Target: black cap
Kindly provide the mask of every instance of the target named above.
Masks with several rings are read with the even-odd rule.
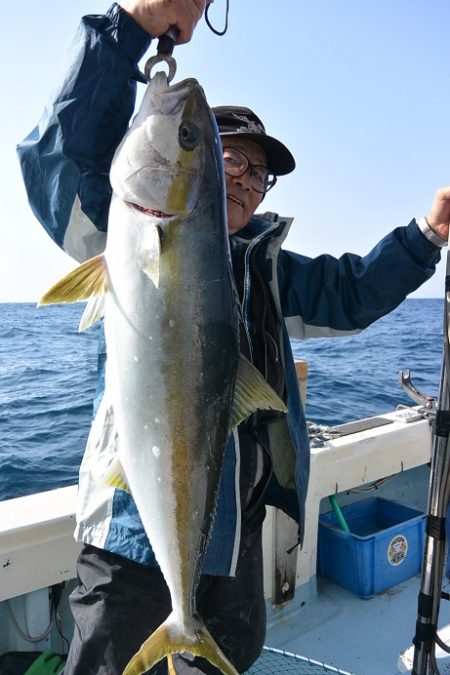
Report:
[[[212,108],[219,130],[221,136],[236,136],[250,138],[263,148],[266,154],[268,163],[268,169],[276,175],[284,175],[293,171],[295,167],[295,160],[293,156],[286,146],[276,139],[266,134],[264,126],[262,122],[253,111],[246,107],[232,106],[219,106]]]

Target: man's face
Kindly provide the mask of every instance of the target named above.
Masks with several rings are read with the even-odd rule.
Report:
[[[245,227],[261,202],[264,195],[258,192],[252,187],[251,182],[250,165],[260,165],[267,166],[267,160],[265,151],[256,143],[252,140],[241,137],[231,137],[221,137],[223,148],[230,147],[236,148],[242,152],[248,159],[250,163],[243,175],[239,176],[231,176],[225,173],[227,197],[228,230],[230,235],[234,234]]]

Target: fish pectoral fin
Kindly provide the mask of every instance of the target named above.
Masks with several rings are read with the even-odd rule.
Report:
[[[143,237],[139,254],[139,265],[142,270],[154,284],[157,289],[159,286],[160,259],[161,251],[160,230],[154,225],[149,224],[146,229]]]
[[[127,492],[131,495],[131,490],[124,470],[119,458],[117,457],[112,461],[107,470],[104,476],[104,481],[107,486],[118,488]]]
[[[50,304],[78,302],[91,299],[86,308],[80,323],[79,330],[85,330],[98,320],[103,312],[104,297],[108,290],[108,276],[106,262],[103,255],[98,255],[82,264],[52,286],[38,302],[38,306]]]
[[[172,614],[142,645],[139,650],[130,661],[123,672],[123,675],[141,675],[149,670],[166,656],[186,652],[196,656],[200,656],[206,659],[225,675],[238,675],[237,671],[221,650],[201,620],[192,616],[190,621],[182,627],[176,624]]]
[[[267,410],[277,410],[283,412],[287,412],[286,405],[267,382],[259,371],[246,358],[241,355],[238,366],[235,387],[233,404],[231,416],[231,428],[234,428],[258,409]]]

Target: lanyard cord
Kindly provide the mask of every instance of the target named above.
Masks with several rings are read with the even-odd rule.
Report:
[[[212,32],[219,36],[223,36],[227,32],[228,26],[229,3],[229,0],[226,0],[225,23],[224,27],[222,31],[215,29],[210,22],[208,14],[210,7],[212,3],[208,3],[205,12],[205,20],[208,26]]]

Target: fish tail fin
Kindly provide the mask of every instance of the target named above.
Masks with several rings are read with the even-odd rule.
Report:
[[[185,648],[184,651],[188,651],[197,656],[201,656],[210,662],[214,666],[220,670],[225,675],[238,675],[238,672],[219,647],[202,621],[197,618],[196,621],[195,632],[197,639],[197,644],[196,648]]]
[[[201,620],[197,617],[193,617],[188,625],[180,626],[171,615],[142,645],[139,650],[132,658],[124,670],[123,675],[141,675],[146,672],[162,659],[172,654],[187,652],[193,655],[205,658],[225,675],[238,675],[237,671],[221,650]]]

